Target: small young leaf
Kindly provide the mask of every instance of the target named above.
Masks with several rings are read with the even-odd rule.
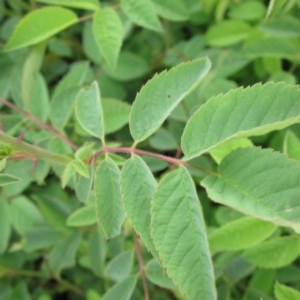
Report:
[[[120,234],[121,227],[125,218],[125,214],[122,205],[121,201],[120,182],[120,173],[119,169],[115,163],[111,158],[107,158],[99,164],[96,170],[95,175],[94,189],[95,193],[96,211],[97,218],[100,226],[99,230],[104,233],[105,238],[112,238]]]
[[[37,2],[45,3],[48,4],[65,6],[70,7],[83,9],[90,10],[95,10],[99,9],[99,2],[96,0],[37,0]]]
[[[0,237],[1,235],[0,244],[0,254],[3,254],[5,251],[8,245],[9,240],[11,233],[11,229],[9,213],[9,207],[8,203],[6,199],[1,197],[0,200]]]
[[[67,226],[77,227],[93,225],[94,224],[97,222],[96,214],[95,213],[95,209],[94,205],[89,205],[80,208],[73,212],[68,218],[66,222]]]
[[[130,300],[131,296],[133,292],[137,281],[137,277],[135,276],[131,276],[118,283],[108,290],[101,299],[104,300],[117,300],[115,299],[122,300]]]
[[[104,138],[104,129],[103,112],[101,103],[100,94],[98,83],[95,81],[88,87],[83,89],[79,92],[77,96],[75,109],[78,121],[83,128],[89,133],[93,136],[100,138],[103,142]]]
[[[61,178],[61,182],[62,188],[65,188],[66,186],[69,182],[75,173],[75,170],[74,165],[72,160],[65,168],[62,174]]]
[[[209,241],[211,252],[213,253],[224,250],[237,250],[249,248],[255,245],[260,243],[267,238],[276,230],[277,226],[271,223],[249,217],[244,217],[226,224],[220,228],[212,232],[209,236]]]
[[[300,251],[300,239],[296,236],[286,236],[284,237],[280,237],[269,240],[251,248],[247,250],[243,253],[243,257],[247,260],[256,265],[262,268],[272,268],[270,269],[279,268],[288,265],[294,261],[299,255]]]
[[[275,288],[274,292],[276,297],[276,300],[299,300],[300,298],[300,292],[288,286],[280,284],[278,282],[275,284]]]
[[[6,156],[4,159],[3,157],[0,161],[0,173],[6,166],[7,160]]]
[[[85,165],[80,161],[76,160],[75,160],[71,163],[73,163],[74,168],[76,171],[77,172],[82,176],[86,178],[89,178],[90,177],[89,172]]]
[[[61,270],[75,265],[75,256],[80,243],[82,237],[81,234],[76,232],[71,234],[56,244],[49,254],[48,257],[49,266],[54,273],[55,273],[58,277],[61,271]]]
[[[202,212],[193,181],[185,167],[181,166],[180,168],[170,173],[163,178],[159,184],[152,198],[151,221],[151,234],[154,241],[155,247],[158,252],[162,265],[165,268],[168,275],[185,295],[187,299],[194,300],[201,299],[212,300],[216,300],[216,293],[214,285],[214,275],[205,228]]]
[[[160,32],[164,31],[163,30],[162,26],[156,14],[153,4],[150,0],[138,0],[140,1],[132,0],[121,0],[121,8],[123,12],[127,15],[132,22],[145,28],[156,31]]]
[[[26,15],[18,24],[13,34],[6,45],[4,50],[9,51],[25,47],[42,41],[70,26],[78,21],[76,14],[70,10],[60,7],[45,7],[38,10],[33,11]]]
[[[123,204],[127,215],[133,227],[144,243],[156,258],[157,257],[157,253],[150,235],[150,201],[153,193],[157,186],[157,183],[145,162],[138,156],[135,155],[124,164],[121,173],[121,189],[123,200]]]
[[[129,120],[131,134],[136,142],[140,142],[144,140],[159,128],[172,111],[184,97],[194,90],[210,69],[211,64],[208,58],[200,58],[177,66],[168,71],[165,71],[153,77],[141,90],[137,96],[132,106],[130,121]]]
[[[117,13],[111,8],[107,7],[100,10],[95,13],[93,19],[93,31],[95,39],[100,51],[107,62],[111,69],[115,68],[117,62],[123,39],[123,29],[121,21]]]
[[[298,101],[300,96],[300,89],[296,86],[290,86],[283,83],[273,83],[271,82],[264,85],[258,84],[245,89],[239,88],[231,91],[224,95],[222,94],[212,98],[205,104],[201,106],[195,114],[191,118],[187,124],[182,137],[182,147],[186,160],[193,158],[206,152],[223,142],[236,137],[244,137],[254,135],[261,135],[271,131],[283,128],[300,121],[300,102]]]
[[[173,21],[184,21],[188,19],[189,15],[189,13],[185,4],[185,0],[163,0],[165,1],[157,0],[152,0],[153,3],[156,11],[158,15],[159,15],[163,18]]]
[[[20,181],[20,178],[18,178],[14,176],[7,174],[0,174],[0,186],[3,186],[15,183],[16,182]]]
[[[234,151],[224,158],[220,164],[218,170],[218,174],[207,176],[200,184],[206,188],[209,198],[218,203],[224,204],[248,215],[268,221],[283,226],[289,226],[298,231],[300,230],[299,200],[300,190],[298,180],[300,177],[300,167],[298,163],[282,154],[274,152],[269,149],[252,148],[241,148]]]

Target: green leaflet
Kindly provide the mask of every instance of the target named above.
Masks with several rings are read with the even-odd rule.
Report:
[[[236,20],[226,20],[218,23],[210,28],[206,34],[206,38],[207,42],[210,46],[221,47],[228,46],[239,42],[247,38],[251,30],[250,24],[249,26],[248,23]]]
[[[108,157],[99,164],[97,168],[95,173],[94,190],[95,194],[96,214],[100,227],[100,231],[104,233],[105,238],[112,238],[120,234],[121,227],[125,218],[125,213],[124,213],[121,201],[120,182],[120,173],[119,169],[116,164],[112,159]]]
[[[138,0],[140,1],[132,0],[121,0],[121,8],[122,10],[128,17],[132,22],[145,28],[156,31],[161,32],[163,31],[163,28],[156,14],[153,4],[150,0]]]
[[[189,13],[185,4],[185,0],[163,0],[165,1],[157,0],[152,0],[153,3],[156,11],[158,15],[166,19],[173,21],[184,21],[188,19],[189,17]]]
[[[121,21],[117,13],[111,8],[107,7],[98,11],[94,14],[93,21],[93,33],[97,44],[101,53],[107,62],[110,68],[113,69],[115,68],[117,62],[123,39],[123,29]]]
[[[293,132],[291,131],[287,131],[285,135],[283,148],[284,146],[284,151],[289,157],[297,160],[300,161],[300,150],[299,152],[300,146],[300,140],[297,135]]]
[[[48,255],[48,261],[50,269],[54,272],[56,276],[59,276],[60,272],[64,269],[75,265],[75,259],[76,253],[82,238],[82,236],[80,232],[76,232],[69,235],[65,238],[58,242]]]
[[[117,300],[115,299],[122,300],[130,300],[131,296],[133,292],[137,281],[137,277],[135,276],[131,276],[113,286],[112,288],[107,291],[101,299],[104,300]]]
[[[262,19],[266,14],[266,9],[264,5],[264,4],[259,1],[255,0],[251,0],[244,2],[240,2],[233,6],[231,8],[228,14],[230,18],[231,19],[235,19],[249,21],[255,21],[259,19]]]
[[[275,83],[271,82],[264,85],[258,84],[245,89],[239,88],[231,91],[224,95],[222,94],[212,98],[205,104],[201,106],[188,122],[185,128],[182,138],[182,148],[185,155],[185,159],[188,160],[208,151],[223,142],[236,137],[242,137],[265,134],[273,130],[281,129],[295,123],[300,122],[300,89],[296,86],[290,86],[284,83]]]
[[[248,215],[275,223],[282,226],[289,226],[298,231],[300,230],[299,204],[300,194],[300,187],[298,182],[300,175],[300,167],[298,163],[282,154],[274,152],[269,149],[260,149],[255,147],[238,149],[231,153],[223,159],[218,169],[218,174],[207,176],[200,184],[206,188],[209,198],[218,203],[224,204]]]
[[[300,298],[300,292],[288,286],[280,284],[278,282],[275,284],[275,288],[274,292],[276,297],[276,300],[299,300]]]
[[[212,232],[209,236],[209,241],[211,252],[213,253],[224,250],[236,250],[245,249],[260,243],[267,238],[276,230],[277,226],[271,223],[249,217],[244,217],[226,224],[220,228]]]
[[[102,276],[103,270],[104,264],[105,266],[106,252],[106,243],[102,237],[100,236],[98,232],[94,231],[93,231],[88,241],[88,255],[90,266],[90,267],[94,273],[98,276]]]
[[[1,235],[0,244],[0,254],[3,254],[5,251],[8,245],[11,233],[11,229],[9,213],[9,207],[8,203],[6,199],[1,197],[0,200],[0,237]]]
[[[103,110],[104,114],[104,121],[105,133],[108,134],[116,131],[124,126],[129,122],[129,118],[131,107],[128,103],[112,98],[103,98],[102,101]]]
[[[99,9],[99,2],[96,0],[37,0],[37,2],[38,2],[55,5],[60,5],[69,7],[85,9],[90,10],[95,10]]]
[[[151,221],[151,234],[154,241],[155,247],[158,252],[162,265],[165,268],[168,275],[186,296],[190,300],[197,300],[199,299],[208,300],[217,298],[214,283],[214,275],[205,228],[202,212],[193,182],[188,172],[185,167],[180,166],[180,168],[171,172],[162,179],[152,198]]]
[[[76,101],[75,110],[77,118],[81,126],[89,133],[93,136],[100,138],[103,142],[104,138],[104,130],[103,111],[101,103],[100,92],[98,84],[95,80],[89,87],[81,89],[77,96]]]
[[[70,10],[64,8],[58,7],[47,7],[35,10],[26,15],[17,25],[13,34],[6,45],[4,49],[7,51],[9,51],[25,47],[43,41],[59,32],[73,24],[78,21],[76,14]]]
[[[121,172],[121,189],[124,208],[129,219],[133,227],[144,243],[154,256],[157,257],[157,253],[150,235],[150,201],[153,193],[157,186],[157,183],[152,174],[149,168],[143,160],[138,156],[134,155],[131,159],[127,160],[124,165]]]
[[[275,238],[262,243],[247,250],[243,253],[243,257],[247,260],[256,265],[262,268],[268,268],[273,269],[282,267],[290,264],[299,256],[300,250],[300,241],[298,236],[294,235],[290,236],[287,236]]]
[[[19,179],[21,178],[18,178],[12,175],[6,174],[0,174],[0,186],[3,186],[14,183],[21,180]]]
[[[210,68],[211,64],[208,58],[202,58],[180,64],[168,71],[165,71],[155,76],[149,81],[145,85],[138,94],[132,106],[131,114],[129,122],[131,134],[136,142],[140,142],[144,140],[159,128],[179,102],[197,87],[199,83],[208,72]]]
[[[94,205],[89,205],[80,208],[73,212],[68,218],[66,222],[67,225],[70,226],[75,227],[88,226],[96,223],[97,221],[96,215],[95,213],[95,209]]]

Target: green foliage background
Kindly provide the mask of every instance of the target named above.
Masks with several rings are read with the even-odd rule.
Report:
[[[0,253],[0,300],[31,299],[37,300],[60,299],[115,300],[136,299],[215,299],[214,288],[209,285],[214,274],[218,300],[287,300],[300,299],[299,235],[300,169],[300,99],[299,94],[300,0],[124,0],[118,1],[76,0],[0,0],[0,96],[1,118],[0,149]],[[180,240],[159,226],[164,221],[173,226],[175,234],[190,209],[198,216],[201,240]],[[192,270],[197,251],[185,255],[194,244],[198,245],[204,260],[196,268],[208,276],[192,284],[189,276],[183,283],[185,266]],[[171,190],[183,191],[181,186],[187,187],[188,202],[179,201],[167,193]],[[138,149],[152,152],[156,157],[140,152],[130,158],[128,147],[139,141]],[[176,167],[182,156],[197,168]],[[183,251],[179,259],[169,260],[165,240],[175,255]],[[52,153],[19,146],[22,140]],[[163,211],[160,206],[167,194],[171,200]],[[254,198],[263,203],[244,205],[245,201]],[[214,272],[211,267],[205,230],[207,234]],[[145,208],[139,215],[134,208],[143,204]],[[199,196],[202,207],[205,228],[197,200]],[[122,195],[128,219],[119,199]],[[110,219],[110,213],[118,215],[115,222]],[[150,209],[150,199],[155,190],[153,204]],[[103,148],[110,148],[109,159]],[[168,211],[174,212],[168,220]],[[133,228],[142,235],[138,237]]]

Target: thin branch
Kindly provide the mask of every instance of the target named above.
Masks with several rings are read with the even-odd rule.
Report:
[[[72,149],[76,151],[78,148],[75,144],[64,135],[62,134],[50,125],[43,122],[39,119],[30,113],[24,110],[10,102],[0,97],[0,102],[4,104],[6,106],[24,115],[29,119],[33,121],[38,124],[41,128],[45,129],[53,134],[57,137],[59,138],[69,145]]]
[[[134,244],[135,250],[139,264],[140,272],[143,284],[144,290],[144,298],[145,300],[149,300],[150,299],[149,294],[149,292],[146,278],[145,271],[145,266],[141,251],[139,241],[140,239],[138,235],[136,233],[135,236],[135,246]]]
[[[135,154],[148,156],[163,160],[169,163],[176,165],[183,165],[187,167],[189,167],[200,170],[208,174],[212,175],[216,174],[212,171],[207,169],[200,166],[189,163],[178,158],[175,158],[160,154],[144,150],[126,147],[118,147],[114,148],[106,147],[108,148],[103,148],[96,152],[90,159],[90,163],[91,163],[97,159],[101,154],[108,153],[120,153]]]

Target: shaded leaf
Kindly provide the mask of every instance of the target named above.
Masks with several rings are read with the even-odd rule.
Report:
[[[76,227],[87,226],[95,224],[97,221],[95,209],[94,205],[87,205],[89,206],[85,206],[78,209],[71,214],[66,221],[66,224],[69,226]]]
[[[95,13],[93,19],[93,33],[97,44],[101,53],[107,62],[110,68],[114,69],[117,63],[118,58],[122,43],[123,37],[123,29],[121,21],[117,13],[111,8],[107,7],[100,10]]]
[[[186,296],[189,300],[204,299],[216,299],[216,293],[214,285],[214,275],[205,228],[202,211],[193,182],[188,172],[185,167],[180,166],[180,168],[171,172],[162,179],[157,188],[152,198],[151,221],[151,234],[154,241],[155,247],[158,252],[162,265],[166,270],[167,274]]]
[[[153,3],[157,14],[166,19],[173,21],[184,21],[188,19],[189,17],[189,13],[186,6],[185,2],[182,0],[166,0],[162,1],[158,0],[152,0]]]
[[[121,173],[121,189],[123,200],[124,209],[133,227],[144,243],[156,258],[157,257],[157,253],[150,235],[150,201],[153,193],[157,186],[157,182],[146,164],[139,156],[133,155],[131,159],[127,160],[123,166]]]
[[[90,86],[81,90],[78,94],[76,100],[76,104],[75,109],[78,121],[83,128],[89,133],[93,136],[100,138],[103,142],[104,138],[104,130],[103,111],[100,96],[100,92],[98,84],[95,80]]]
[[[196,60],[181,64],[168,71],[165,71],[155,76],[149,81],[145,85],[138,94],[132,106],[130,121],[129,120],[131,134],[136,142],[140,142],[144,140],[159,128],[172,111],[184,97],[194,90],[210,69],[210,61],[206,58],[201,58]]]
[[[294,261],[298,256],[300,252],[300,239],[296,236],[287,236],[285,237],[280,237],[269,240],[251,248],[247,250],[243,253],[243,257],[247,260],[256,265],[263,268],[272,268],[270,269],[279,268],[288,265]]]
[[[11,229],[9,213],[9,207],[8,203],[6,199],[1,197],[0,200],[0,237],[1,235],[0,244],[0,254],[3,254],[5,251],[8,245],[9,240],[11,233]]]
[[[132,0],[121,0],[121,7],[122,11],[126,14],[131,21],[136,24],[148,29],[160,32],[164,31],[163,30],[162,26],[156,14],[153,4],[150,0],[138,0],[140,1]]]
[[[190,159],[208,151],[223,142],[236,137],[244,137],[254,135],[261,135],[269,132],[273,130],[278,130],[300,121],[300,89],[296,86],[292,86],[281,83],[273,83],[271,82],[263,85],[259,84],[246,88],[239,88],[231,91],[224,95],[223,94],[213,97],[205,104],[201,106],[188,122],[185,128],[182,138],[182,148],[185,155],[185,159]]]
[[[78,21],[76,14],[70,10],[60,7],[45,7],[38,10],[33,11],[26,15],[17,25],[11,37],[6,45],[4,49],[7,51],[9,51],[25,47],[42,41],[70,26]]]
[[[249,217],[244,217],[226,224],[212,232],[209,236],[209,241],[211,252],[213,253],[224,250],[237,250],[249,248],[255,245],[260,243],[267,238],[277,229],[276,225],[271,223]]]
[[[96,213],[100,227],[99,230],[104,233],[105,238],[111,238],[116,236],[120,234],[121,227],[125,218],[125,213],[124,213],[121,201],[120,184],[120,173],[119,169],[115,163],[112,159],[108,157],[99,164],[96,170],[95,175],[94,186],[96,209]]]
[[[238,149],[231,153],[223,159],[218,169],[218,174],[207,176],[200,184],[206,188],[209,198],[216,202],[226,205],[246,214],[258,218],[283,226],[289,226],[298,231],[300,230],[299,203],[300,187],[298,181],[300,177],[300,167],[298,163],[282,154],[274,152],[269,149],[254,148],[248,148]]]

